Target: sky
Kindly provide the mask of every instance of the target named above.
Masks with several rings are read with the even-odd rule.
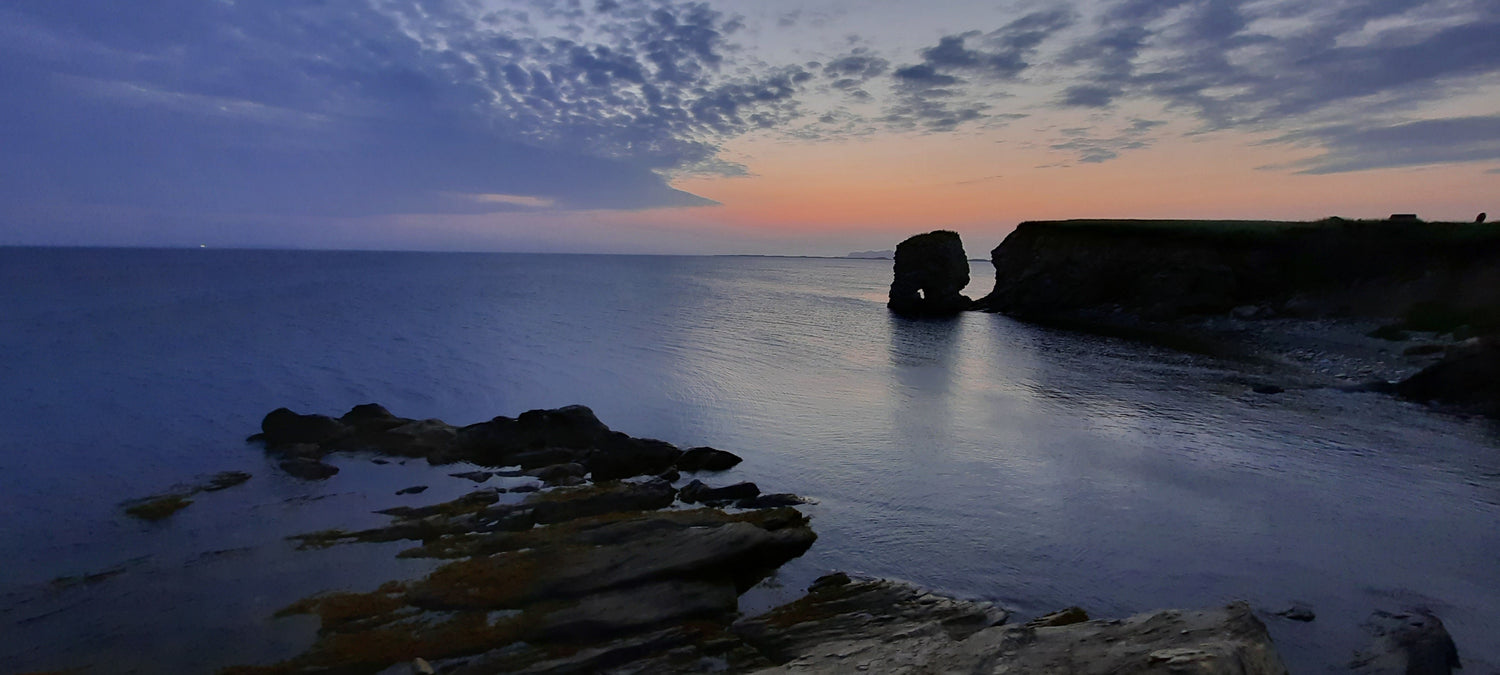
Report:
[[[0,17],[0,245],[179,246],[646,253],[744,253],[829,255],[891,247],[910,234],[936,229],[959,230],[971,255],[982,255],[1022,220],[1074,218],[1376,218],[1407,211],[1431,220],[1469,220],[1486,208],[1500,212],[1500,0],[1075,0],[1070,2],[838,0],[6,0]]]

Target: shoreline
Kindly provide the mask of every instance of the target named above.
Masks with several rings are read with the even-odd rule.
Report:
[[[1077,611],[1021,625],[1007,625],[1010,614],[996,605],[935,595],[910,584],[832,574],[818,579],[804,596],[749,618],[739,615],[735,598],[812,545],[816,537],[793,495],[761,495],[752,483],[712,487],[682,474],[710,477],[737,465],[738,457],[706,447],[672,453],[662,443],[611,432],[582,406],[526,413],[458,429],[437,421],[401,419],[368,404],[336,418],[274,410],[256,437],[288,472],[308,480],[329,480],[335,473],[305,470],[330,452],[365,454],[372,461],[414,457],[435,464],[489,457],[494,470],[450,474],[481,486],[494,478],[533,479],[542,485],[481,488],[450,502],[380,511],[392,519],[388,526],[350,532],[335,530],[293,536],[301,549],[407,540],[417,545],[397,555],[447,561],[420,580],[392,580],[369,592],[316,593],[276,612],[275,617],[311,614],[319,618],[318,639],[305,653],[276,664],[225,668],[225,675],[267,675],[333,668],[340,672],[700,672],[706,667],[726,672],[840,672],[856,662],[869,666],[904,661],[914,673],[1003,660],[1025,671],[1069,661],[1107,670],[1132,667],[1202,667],[1249,674],[1285,673],[1263,624],[1243,605],[1201,612],[1157,611],[1118,621],[1092,621]],[[1091,652],[1086,644],[1107,633],[1115,648]],[[659,455],[642,462],[643,447]]]

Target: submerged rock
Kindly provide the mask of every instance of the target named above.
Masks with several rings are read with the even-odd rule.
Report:
[[[1276,613],[1276,615],[1290,620],[1302,622],[1310,622],[1316,620],[1316,612],[1310,607],[1303,604],[1297,603],[1286,609]]]
[[[938,316],[954,314],[973,308],[973,301],[960,293],[969,281],[969,265],[960,237],[956,232],[940,230],[910,237],[898,245],[894,258],[894,279],[890,288],[888,308],[895,313],[908,316]]]
[[[1373,639],[1371,645],[1358,654],[1349,667],[1361,675],[1448,675],[1452,670],[1461,668],[1456,646],[1440,620],[1426,609],[1397,613],[1375,612],[1365,626]]]
[[[124,510],[126,514],[146,521],[156,521],[164,519],[193,503],[184,496],[172,494],[153,497],[140,501],[128,504]]]
[[[205,492],[216,492],[237,486],[251,479],[251,474],[240,471],[225,471],[212,476],[202,483],[188,486],[179,486],[170,492],[125,502],[125,514],[144,520],[155,521],[164,519],[192,504],[191,496]]]

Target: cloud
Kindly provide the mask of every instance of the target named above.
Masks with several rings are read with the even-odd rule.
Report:
[[[1434,119],[1383,126],[1333,125],[1290,133],[1277,138],[1273,142],[1315,146],[1323,151],[1319,155],[1290,164],[1268,168],[1293,169],[1305,174],[1327,174],[1381,168],[1500,160],[1500,115]]]
[[[848,92],[856,90],[870,80],[886,73],[890,66],[889,61],[871,52],[868,48],[861,47],[853,50],[849,53],[832,59],[822,65],[822,75],[832,81],[832,87]]]
[[[1079,163],[1089,164],[1106,162],[1118,158],[1121,152],[1149,147],[1155,140],[1151,131],[1167,123],[1159,120],[1131,119],[1126,126],[1114,130],[1107,136],[1097,136],[1095,128],[1068,128],[1060,130],[1062,138],[1054,141],[1049,147],[1054,150],[1073,153]]]
[[[1061,103],[1066,106],[1101,108],[1109,106],[1120,94],[1120,90],[1110,87],[1090,85],[1075,85],[1064,90],[1061,99]]]
[[[525,8],[485,12],[466,0],[192,2],[188,0],[141,0],[125,5],[68,0],[16,0],[0,10],[0,127],[27,130],[0,146],[0,195],[6,201],[105,204],[175,211],[350,216],[396,213],[468,213],[519,208],[629,209],[714,203],[669,187],[661,175],[690,167],[734,173],[734,165],[712,161],[722,140],[800,115],[796,94],[812,75],[796,67],[723,68],[740,21],[697,2],[656,1],[532,2]],[[453,195],[523,195],[535,202],[457,198]]]
[[[1073,15],[1065,9],[1028,14],[988,33],[973,31],[941,37],[937,45],[919,50],[922,62],[896,70],[896,76],[908,79],[930,78],[963,73],[977,77],[1004,80],[1014,79],[1032,65],[1027,60],[1044,40],[1073,22]],[[968,43],[972,40],[978,43],[972,48]]]
[[[1104,5],[1062,47],[1057,65],[1074,73],[1059,80],[1062,90],[1053,100],[1057,107],[1108,108],[1121,98],[1157,102],[1198,119],[1202,130],[1241,129],[1282,133],[1285,142],[1328,143],[1326,160],[1304,169],[1322,171],[1404,165],[1418,157],[1467,157],[1457,146],[1472,130],[1470,122],[1425,123],[1431,104],[1494,82],[1500,70],[1500,6],[1484,0],[1331,0],[1327,2],[1247,2],[1239,0],[1127,0]],[[1421,152],[1394,152],[1385,131],[1396,127],[1446,137],[1421,139]],[[1306,133],[1283,133],[1295,128]]]
[[[1044,40],[1073,23],[1073,14],[1065,9],[1028,14],[987,33],[971,31],[941,37],[936,45],[919,50],[920,62],[900,67],[893,72],[894,95],[881,120],[899,129],[920,129],[934,132],[953,131],[968,122],[991,119],[992,100],[1003,97],[988,85],[1016,81],[1031,65],[1029,60]]]

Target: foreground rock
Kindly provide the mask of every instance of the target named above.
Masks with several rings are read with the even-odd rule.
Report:
[[[969,264],[959,236],[956,232],[940,230],[911,237],[899,244],[894,255],[894,279],[890,288],[888,308],[895,313],[908,316],[938,316],[954,314],[973,308],[973,301],[960,293],[969,281]]]
[[[457,480],[487,481],[495,476],[542,479],[548,486],[488,487],[446,502],[384,509],[389,525],[356,531],[330,530],[293,537],[303,549],[377,542],[413,541],[398,557],[438,559],[444,563],[420,579],[391,581],[369,592],[336,592],[309,597],[279,611],[278,616],[309,614],[319,618],[318,639],[306,652],[277,664],[231,668],[228,673],[370,672],[425,658],[441,673],[460,668],[481,672],[594,670],[607,664],[662,657],[656,650],[689,650],[715,657],[737,648],[736,667],[773,665],[726,632],[738,611],[738,597],[787,561],[801,555],[816,540],[805,515],[784,505],[730,513],[717,508],[679,508],[679,491],[665,479],[620,480],[669,470],[685,454],[670,444],[613,433],[582,406],[535,411],[457,429],[438,420],[408,421],[374,405],[363,405],[336,419],[279,409],[268,416],[260,439],[289,466],[323,466],[321,458],[334,451],[353,450],[445,462],[460,457],[494,466],[520,465],[523,469],[456,473]],[[728,453],[702,448],[685,464],[696,470],[726,470],[740,459]],[[754,499],[759,491],[739,485],[715,490],[696,483],[706,495]],[[802,503],[795,496],[781,495],[783,503]]]
[[[841,672],[869,669],[885,672],[1282,673],[1263,628],[1241,605],[1210,612],[1165,612],[1114,622],[1090,621],[1076,608],[1023,627],[1003,627],[1007,612],[992,604],[941,597],[905,584],[829,575],[816,582],[807,596],[755,619],[738,619],[738,597],[817,540],[795,494],[762,495],[750,482],[713,487],[693,480],[680,491],[666,478],[620,480],[619,475],[668,469],[684,455],[664,442],[629,438],[608,430],[584,407],[532,412],[446,433],[441,422],[401,420],[377,406],[363,406],[342,417],[299,421],[280,411],[269,428],[295,430],[265,434],[269,451],[316,463],[323,453],[356,446],[387,454],[447,459],[459,453],[540,468],[494,472],[514,478],[549,475],[585,483],[573,486],[486,487],[446,502],[383,509],[390,524],[358,531],[331,530],[293,537],[304,548],[410,541],[398,557],[431,559],[441,563],[422,578],[390,581],[370,591],[315,594],[280,610],[276,616],[309,615],[318,618],[318,636],[305,652],[279,663],[225,669],[227,675],[328,672],[373,673],[422,665],[429,672],[486,674],[500,672],[552,673]],[[699,452],[682,467],[711,471],[732,463],[720,454]],[[332,434],[329,419],[345,428]]]
[[[659,474],[672,468],[684,454],[682,450],[660,440],[636,438],[608,429],[587,406],[572,406],[551,410],[531,410],[515,418],[501,417],[459,428],[437,419],[417,420],[399,417],[377,404],[362,404],[338,418],[314,414],[302,414],[283,408],[270,412],[262,422],[262,432],[250,438],[265,444],[267,451],[282,458],[281,467],[290,474],[314,481],[330,477],[338,470],[320,460],[337,451],[361,451],[401,457],[425,458],[434,465],[465,461],[489,467],[520,466],[527,471],[562,465],[578,465],[598,481]],[[729,453],[695,453],[692,464],[696,469],[723,470],[739,460]],[[463,477],[483,481],[483,472],[462,472]]]
[[[1425,609],[1398,613],[1375,612],[1365,626],[1373,638],[1371,645],[1359,653],[1350,665],[1353,671],[1362,675],[1448,675],[1455,669],[1462,668],[1454,642],[1439,619]]]
[[[1123,673],[1282,674],[1286,672],[1263,626],[1242,602],[1211,611],[1161,611],[1113,621],[1061,622],[1067,625],[1003,626],[1004,612],[987,604],[942,598],[901,583],[875,580],[852,580],[842,583],[815,585],[806,597],[762,616],[735,624],[735,633],[782,665],[765,673],[827,673],[864,671],[888,673],[1066,673],[1082,675]]]
[[[1422,402],[1432,401],[1471,409],[1500,417],[1500,335],[1472,340],[1461,347],[1450,350],[1444,358],[1396,385],[1396,392],[1402,397]]]

